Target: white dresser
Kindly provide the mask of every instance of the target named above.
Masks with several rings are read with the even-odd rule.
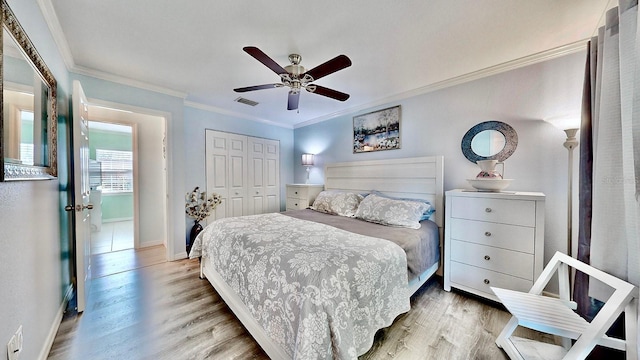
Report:
[[[324,189],[324,185],[320,184],[286,184],[286,211],[292,210],[305,209],[312,205],[317,195]]]
[[[544,247],[544,222],[545,194],[534,192],[481,192],[457,189],[446,192],[445,224],[444,289],[449,292],[454,287],[495,301],[499,301],[490,288],[491,286],[522,291],[528,291],[543,269]]]

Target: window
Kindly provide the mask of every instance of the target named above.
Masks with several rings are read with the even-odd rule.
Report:
[[[132,151],[122,151],[114,150],[96,149],[96,160],[101,163],[102,181],[102,189],[103,193],[133,192],[133,176],[132,155]]]
[[[20,159],[23,164],[34,165],[34,115],[33,111],[25,110],[20,110],[20,127],[21,131],[20,140]]]

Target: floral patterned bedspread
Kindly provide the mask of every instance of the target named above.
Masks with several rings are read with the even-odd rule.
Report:
[[[210,257],[216,270],[230,287],[237,293],[251,313],[273,340],[280,345],[293,359],[355,359],[370,348],[376,331],[391,324],[396,316],[411,309],[407,287],[407,267],[405,253],[399,246],[389,241],[360,235],[326,225],[298,219],[276,213],[219,219],[207,226],[197,238],[191,250],[190,257]]]

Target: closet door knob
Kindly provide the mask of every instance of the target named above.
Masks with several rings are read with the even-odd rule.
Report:
[[[489,213],[492,212],[492,209],[488,207],[486,209],[485,207],[485,212]]]
[[[485,255],[484,258],[485,260],[489,261],[491,259],[489,255]]]
[[[483,282],[488,285],[489,283],[490,285],[490,280],[488,279],[484,279],[484,281]]]
[[[487,231],[483,234],[488,237],[492,235],[491,232]]]

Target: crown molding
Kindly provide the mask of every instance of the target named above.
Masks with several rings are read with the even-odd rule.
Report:
[[[152,84],[105,72],[76,65],[69,71],[78,74],[88,76],[112,82],[155,92],[184,99],[187,97],[187,93],[182,92]]]
[[[401,100],[469,82],[527,66],[586,50],[586,45],[589,39],[584,39],[579,41],[541,52],[468,73],[463,75],[437,82],[421,87],[374,101],[320,117],[299,123],[294,125],[294,129],[307,126],[329,120],[339,116],[343,116]]]
[[[191,101],[185,101],[184,104],[185,106],[197,109],[235,117],[257,122],[263,123],[268,125],[280,127],[289,129],[293,129],[292,125],[285,124],[276,122],[258,117],[248,115],[241,113],[228,110],[209,105]]]
[[[38,4],[56,45],[62,57],[68,72],[75,66],[74,60],[67,41],[54,8],[52,4],[51,0],[37,0],[37,4]]]

